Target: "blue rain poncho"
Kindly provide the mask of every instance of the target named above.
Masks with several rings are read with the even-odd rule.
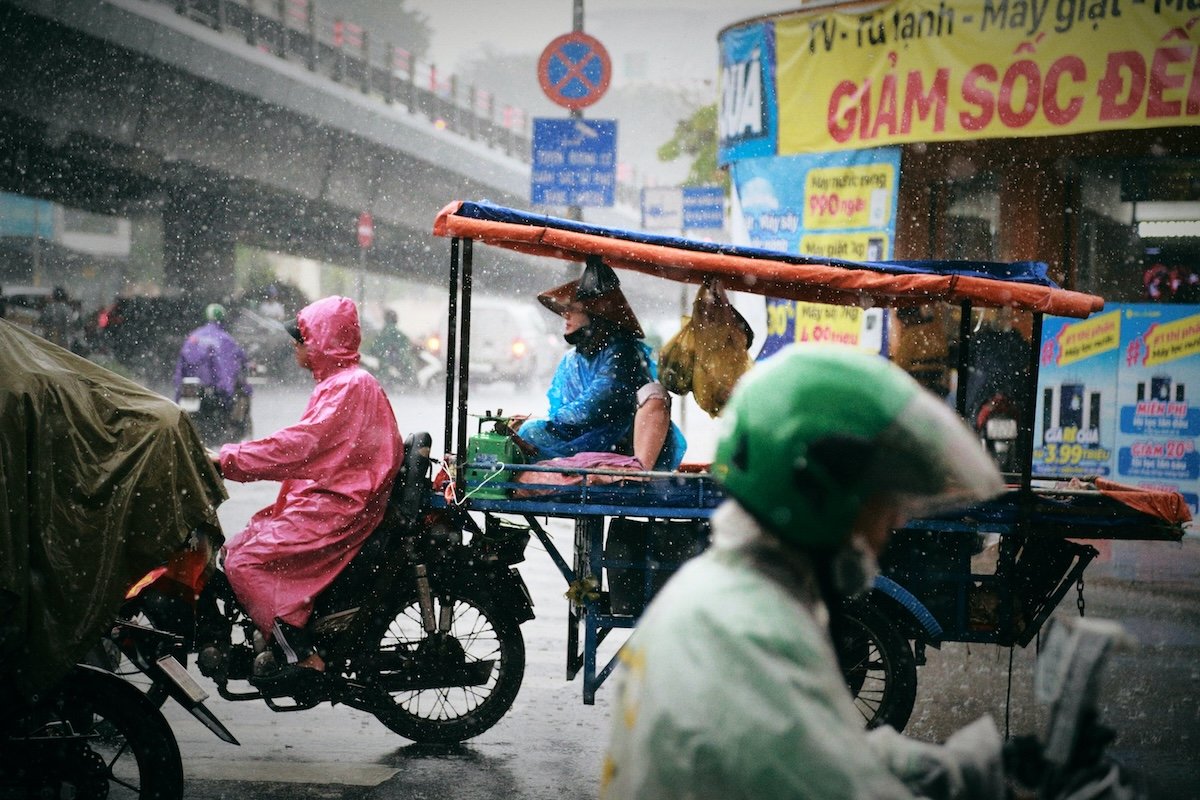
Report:
[[[627,441],[637,407],[637,392],[643,385],[656,379],[656,370],[650,357],[650,350],[643,342],[619,331],[605,347],[593,355],[586,355],[575,349],[569,350],[561,359],[548,390],[549,414],[545,419],[531,419],[520,427],[520,437],[538,449],[538,461],[570,456],[583,452],[611,452]],[[654,468],[662,470],[674,470],[682,459],[687,444],[680,430],[673,424]]]

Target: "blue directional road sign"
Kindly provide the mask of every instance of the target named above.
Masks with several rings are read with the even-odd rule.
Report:
[[[616,141],[617,125],[615,120],[555,119],[535,118],[533,128],[533,160],[531,174],[531,202],[539,205],[592,207],[613,205],[616,176]]]
[[[723,228],[725,220],[724,207],[724,188],[714,185],[712,186],[683,187],[683,229],[688,230],[719,230]]]

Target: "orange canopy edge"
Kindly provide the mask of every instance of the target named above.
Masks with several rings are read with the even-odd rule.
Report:
[[[916,305],[937,301],[956,303],[967,301],[979,306],[1012,308],[1080,319],[1103,309],[1104,301],[1100,296],[1036,284],[957,274],[895,274],[874,269],[846,267],[846,262],[797,264],[781,260],[688,249],[542,225],[477,219],[456,215],[464,201],[452,201],[437,214],[432,233],[441,237],[470,239],[517,252],[571,261],[583,261],[589,255],[600,255],[610,266],[685,283],[698,284],[711,279],[719,280],[727,289],[770,297],[864,307]]]

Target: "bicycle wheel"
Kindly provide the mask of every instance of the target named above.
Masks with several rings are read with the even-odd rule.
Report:
[[[523,677],[525,654],[522,632],[512,615],[497,607],[491,598],[474,587],[459,586],[446,590],[434,589],[434,618],[440,619],[447,614],[451,624],[446,632],[431,637],[425,632],[416,595],[412,593],[388,611],[366,641],[377,642],[375,654],[358,671],[358,676],[386,689],[392,704],[372,710],[376,717],[391,730],[411,740],[424,743],[459,743],[491,728],[509,709],[519,690]],[[415,667],[428,675],[442,664],[449,670],[487,661],[494,662],[486,681],[479,685],[388,690],[389,679],[401,678]]]
[[[112,674],[93,668],[80,666],[75,668],[44,703],[33,712],[30,719],[41,735],[71,735],[87,737],[86,745],[58,764],[55,774],[45,776],[40,789],[49,789],[53,796],[72,796],[80,799],[101,798],[152,800],[181,800],[183,793],[183,776],[181,758],[172,730],[156,706],[136,688]]]
[[[916,664],[911,646],[879,606],[868,599],[857,599],[845,603],[841,610],[841,621],[835,643],[848,687],[868,729],[886,724],[903,731],[911,714],[916,696]]]

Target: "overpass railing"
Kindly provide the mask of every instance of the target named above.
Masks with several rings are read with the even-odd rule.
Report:
[[[308,69],[343,85],[353,86],[385,103],[403,105],[411,112],[427,116],[432,124],[497,149],[527,164],[531,161],[531,120],[523,108],[499,102],[493,94],[473,86],[462,86],[456,75],[439,72],[435,65],[420,63],[410,52],[391,43],[375,41],[367,29],[348,21],[321,13],[315,0],[156,0],[173,7],[178,14],[216,30],[242,36],[248,44],[285,59],[304,63]]]

